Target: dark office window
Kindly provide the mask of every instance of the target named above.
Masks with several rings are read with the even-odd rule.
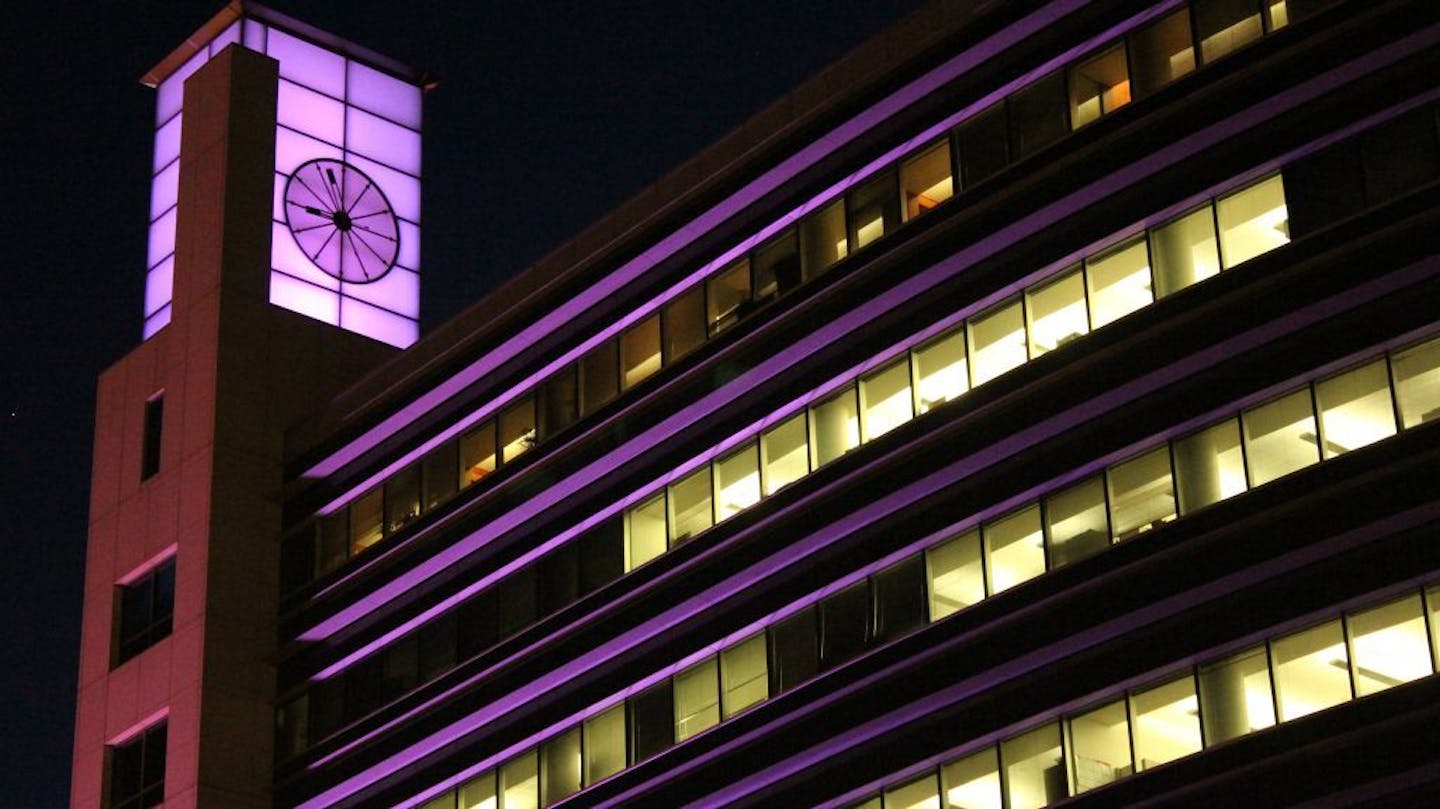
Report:
[[[819,669],[819,651],[815,612],[813,608],[808,608],[769,627],[770,679],[770,695],[778,694],[816,676]]]
[[[317,522],[314,529],[285,539],[281,547],[281,593],[292,592],[311,581],[316,570],[316,553],[319,523]]]
[[[698,285],[668,304],[663,310],[664,362],[671,362],[689,353],[703,344],[706,338],[704,291],[702,286]]]
[[[388,699],[386,689],[385,654],[376,654],[357,663],[344,674],[345,689],[344,702],[344,711],[345,721],[353,721],[382,706]]]
[[[820,662],[822,668],[829,668],[856,656],[865,649],[868,636],[869,592],[868,583],[861,581],[824,599],[819,603],[820,629]]]
[[[457,650],[457,659],[466,659],[492,646],[498,639],[498,619],[494,589],[490,589],[480,593],[463,603],[456,612]]]
[[[166,757],[167,725],[162,723],[144,731],[138,736],[110,749],[110,774],[109,809],[143,809],[161,804],[164,799],[164,782]]]
[[[1291,238],[1299,238],[1314,232],[1329,224],[1357,213],[1365,207],[1364,178],[1358,142],[1350,141],[1294,162],[1283,169],[1283,178]]]
[[[539,440],[547,439],[575,422],[578,416],[577,369],[575,365],[568,365],[541,385],[539,400],[539,423],[538,434]]]
[[[495,588],[495,600],[497,611],[497,627],[500,639],[506,637],[537,621],[536,576],[536,566],[530,565],[501,580]]]
[[[141,480],[147,479],[159,472],[164,398],[162,393],[155,395],[145,403],[141,468]]]
[[[335,569],[344,563],[348,557],[350,538],[348,509],[341,509],[332,514],[320,517],[317,521],[316,575],[320,575]]]
[[[798,286],[801,280],[801,271],[796,232],[792,227],[756,251],[753,261],[755,300],[763,300],[777,294],[782,294]]]
[[[400,530],[420,515],[420,471],[418,465],[412,465],[395,474],[384,485],[385,531],[387,535]]]
[[[881,571],[873,577],[875,641],[883,641],[895,638],[925,624],[926,588],[924,557],[918,554]]]
[[[1067,112],[1067,95],[1063,70],[1039,80],[1015,93],[1008,99],[1011,152],[1016,160],[1023,159],[1062,137],[1070,130]]]
[[[564,608],[579,598],[580,573],[579,568],[580,556],[578,543],[570,541],[543,557],[537,565],[539,572],[539,597],[538,616],[545,616]]]
[[[1366,200],[1370,206],[1383,204],[1419,186],[1434,180],[1440,173],[1440,152],[1437,148],[1434,110],[1428,107],[1413,111],[1366,133],[1361,139]]]
[[[618,340],[611,338],[593,349],[579,361],[581,413],[585,415],[593,413],[616,396],[619,389],[619,365]]]
[[[964,123],[957,131],[958,145],[963,187],[969,187],[1003,170],[1010,162],[1005,104],[1001,102],[992,106]]]
[[[457,640],[455,614],[447,614],[423,626],[418,633],[418,682],[424,683],[437,677],[455,665]]]
[[[671,685],[669,679],[629,699],[632,762],[637,763],[661,752],[673,745],[675,722]]]
[[[124,662],[170,634],[174,607],[175,569],[175,558],[172,556],[137,579],[119,587],[120,620],[117,643],[116,666]]]
[[[1287,22],[1292,24],[1332,6],[1337,4],[1340,0],[1284,0],[1283,7]],[[1272,27],[1279,27],[1279,25],[1272,18]],[[1273,3],[1271,7],[1273,14],[1276,7]]]
[[[1131,79],[1135,98],[1143,98],[1163,86],[1193,71],[1195,67],[1194,51],[1188,9],[1182,7],[1175,12],[1129,36]]]
[[[309,694],[303,694],[297,698],[279,705],[276,710],[275,729],[275,760],[280,761],[285,760],[307,748],[309,743]]]
[[[425,512],[433,509],[454,495],[458,489],[458,442],[452,440],[431,451],[422,460],[422,501]]]
[[[317,682],[312,685],[308,693],[309,707],[309,731],[307,745],[324,738],[342,726],[345,720],[345,681],[350,675],[343,676]]]
[[[624,575],[624,525],[622,519],[615,517],[589,529],[578,541],[580,552],[580,582],[581,594],[587,594]]]
[[[900,222],[899,197],[896,172],[892,167],[852,191],[848,198],[848,230],[849,240],[854,249],[860,249],[895,229]]]

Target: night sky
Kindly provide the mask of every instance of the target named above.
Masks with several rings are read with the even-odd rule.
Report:
[[[67,802],[96,375],[139,343],[154,96],[136,80],[223,6],[223,2],[59,1],[7,7],[0,47],[6,111],[0,114],[0,235],[5,246],[0,294],[0,515],[8,529],[0,569],[0,606],[6,638],[0,669],[0,804],[18,807],[60,807]],[[914,0],[796,0],[701,3],[688,0],[469,3],[275,0],[270,6],[440,76],[442,86],[426,98],[422,313],[426,331],[552,249],[830,62],[918,5]]]

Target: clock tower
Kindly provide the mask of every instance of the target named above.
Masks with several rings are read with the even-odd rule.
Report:
[[[142,79],[157,90],[143,341],[99,379],[71,801],[75,809],[137,809],[152,805],[270,807],[278,561],[284,430],[418,336],[421,97],[429,82],[411,68],[253,3],[233,1]]]

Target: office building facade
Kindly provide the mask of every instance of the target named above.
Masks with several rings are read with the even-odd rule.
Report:
[[[420,74],[250,4],[234,4],[158,74],[161,89],[186,64],[170,301],[144,344],[102,383],[86,627],[74,805],[267,805],[290,807],[808,806],[879,809],[1169,805],[1425,806],[1440,788],[1440,488],[1440,84],[1440,7],[1397,0],[1177,0],[1053,3],[934,3],[884,32],[445,325],[417,339]],[[220,225],[188,228],[214,208]]]

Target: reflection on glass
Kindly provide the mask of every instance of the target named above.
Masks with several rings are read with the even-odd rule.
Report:
[[[1194,679],[1187,674],[1177,679],[1133,694],[1131,698],[1132,728],[1137,769],[1142,771],[1199,751],[1202,746]]]
[[[929,590],[931,620],[937,620],[984,599],[985,592],[979,531],[973,530],[926,551],[926,561]]]
[[[964,331],[957,329],[912,351],[913,374],[916,381],[915,392],[915,409],[917,414],[925,413],[942,403],[956,398],[967,391],[969,387]]]
[[[1201,50],[1202,62],[1209,63],[1261,37],[1262,29],[1258,5],[1252,0],[1197,0],[1192,4]]]
[[[1055,349],[1087,333],[1089,329],[1087,309],[1082,275],[1078,267],[1052,281],[1026,291],[1026,307],[1029,323],[1029,351],[1032,359]]]
[[[1390,393],[1388,370],[1383,358],[1316,384],[1316,397],[1319,408],[1321,434],[1325,458],[1331,458],[1395,434],[1396,428],[1393,404]]]
[[[1174,459],[1180,512],[1184,514],[1246,491],[1246,481],[1238,422],[1232,418],[1200,432],[1177,441],[1174,445]]]
[[[935,774],[931,773],[905,784],[887,789],[884,794],[883,805],[887,809],[940,809],[940,801],[937,780]]]
[[[1006,98],[1009,117],[1012,158],[1019,161],[1064,136],[1069,130],[1065,82],[1062,70],[1034,82]]]
[[[812,467],[817,468],[839,457],[859,445],[859,430],[856,391],[852,385],[825,401],[810,408],[810,428],[812,456]]]
[[[666,536],[665,497],[662,493],[626,512],[626,549],[625,570],[629,571],[663,554],[667,547]]]
[[[1200,667],[1198,676],[1201,707],[1206,743],[1213,744],[1273,726],[1276,722],[1266,648],[1262,646],[1236,655],[1228,659]]]
[[[1033,505],[982,526],[992,593],[997,593],[1037,576],[1045,571],[1045,564],[1039,508]]]
[[[534,401],[528,396],[500,413],[499,424],[500,455],[502,464],[511,462],[534,446],[535,440]]]
[[[1146,241],[1143,237],[1086,260],[1086,276],[1089,292],[1091,322],[1092,328],[1098,328],[1153,302],[1149,261]]]
[[[849,249],[846,232],[843,200],[837,200],[821,210],[806,217],[800,224],[800,244],[803,276],[805,280],[816,278],[831,266],[848,255]]]
[[[624,769],[626,765],[626,729],[625,706],[623,702],[585,721],[583,726],[585,759],[584,770],[584,783],[588,785]]]
[[[946,809],[1001,809],[1001,792],[995,746],[991,745],[978,752],[944,765],[941,770]]]
[[[545,807],[580,790],[582,768],[580,730],[578,726],[548,741],[541,746],[541,802]]]
[[[1197,210],[1166,223],[1150,232],[1150,246],[1158,297],[1164,297],[1212,276],[1221,271],[1214,225],[1214,211],[1209,203]]]
[[[1070,106],[1071,128],[1077,129],[1129,103],[1131,99],[1130,85],[1124,44],[1120,44],[1100,55],[1079,64],[1070,70]]]
[[[883,171],[876,177],[850,192],[848,207],[850,241],[857,250],[864,247],[894,229],[899,223],[898,198],[896,191],[896,177],[894,169]]]
[[[722,684],[722,705],[724,719],[768,698],[768,669],[766,659],[767,652],[764,633],[760,633],[722,651],[720,657]]]
[[[458,792],[458,809],[497,809],[497,798],[495,786],[495,773],[490,770],[462,785]]]
[[[1193,71],[1195,64],[1188,9],[1182,8],[1155,23],[1130,35],[1132,64],[1131,69],[1136,97],[1143,97],[1174,80]]]
[[[1277,639],[1272,644],[1278,721],[1285,722],[1349,700],[1351,696],[1347,651],[1339,619]]]
[[[1416,593],[1392,602],[1349,615],[1346,623],[1351,636],[1356,693],[1363,696],[1430,675],[1433,671],[1420,595]]]
[[[1281,177],[1276,175],[1232,194],[1219,199],[1217,203],[1217,217],[1219,222],[1221,255],[1224,268],[1230,268],[1251,258],[1289,243],[1288,214]]]
[[[717,689],[716,661],[713,656],[675,675],[674,680],[675,720],[675,741],[680,742],[701,731],[713,726],[719,722],[719,701]]]
[[[350,505],[350,552],[352,556],[364,550],[380,540],[382,535],[383,488],[377,487],[359,498]]]
[[[706,326],[703,290],[698,286],[668,303],[663,311],[665,347],[664,356],[668,362],[683,356],[703,344],[706,338]]]
[[[1037,809],[1067,796],[1067,787],[1061,752],[1061,730],[1058,723],[1051,723],[1019,736],[1001,742],[1001,758],[1009,809]]]
[[[1109,529],[1107,521],[1104,486],[1100,477],[1096,476],[1045,499],[1045,517],[1051,569],[1058,568],[1104,549],[1109,543]]]
[[[809,453],[806,431],[806,414],[801,412],[763,433],[760,442],[762,457],[762,479],[764,495],[769,496],[782,487],[803,477],[809,472]]]
[[[913,419],[909,361],[907,357],[902,357],[890,364],[862,378],[860,384],[860,392],[863,410],[862,431],[862,441],[870,441]]]
[[[503,764],[499,769],[499,783],[498,790],[501,796],[501,806],[505,809],[539,809],[537,765],[535,751],[532,750]]]
[[[659,370],[662,365],[659,316],[652,316],[633,327],[622,335],[620,343],[621,363],[621,373],[623,388],[628,390]]]
[[[1106,473],[1116,541],[1124,540],[1144,531],[1151,530],[1175,518],[1175,500],[1168,447],[1163,446],[1155,450],[1112,467]]]
[[[953,194],[950,145],[947,139],[936,144],[902,163],[900,171],[901,190],[904,204],[903,213],[905,221],[909,221],[949,199]]]
[[[681,480],[669,486],[667,491],[668,497],[670,534],[673,544],[678,544],[709,528],[713,522],[711,490],[711,471],[707,464]]]
[[[750,299],[750,271],[748,259],[741,259],[707,281],[707,316],[710,334],[716,334],[737,323],[742,313],[741,309]]]
[[[1440,339],[1435,339],[1394,354],[1391,361],[1395,382],[1397,399],[1403,426],[1408,429],[1440,417]]]
[[[764,300],[776,294],[787,292],[800,284],[801,280],[800,258],[797,249],[796,232],[791,228],[758,249],[754,256],[754,297],[756,301]]]
[[[1027,345],[1021,301],[1016,300],[993,308],[968,321],[970,350],[970,363],[974,386],[979,385],[1025,363],[1027,359]]]
[[[1131,759],[1129,729],[1125,701],[1119,700],[1070,719],[1070,735],[1073,748],[1072,757],[1072,774],[1076,794],[1090,790],[1131,774],[1133,770]]]
[[[743,447],[715,463],[716,520],[722,521],[755,504],[760,498],[760,486],[757,445],[748,443]]]
[[[1244,412],[1242,418],[1245,440],[1245,450],[1251,485],[1257,486],[1319,461],[1318,441],[1310,394],[1308,387],[1269,403]]]

